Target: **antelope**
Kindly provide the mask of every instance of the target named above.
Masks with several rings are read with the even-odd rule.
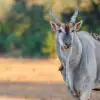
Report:
[[[53,19],[53,21],[50,21],[51,27],[55,33],[55,37],[56,51],[59,59],[62,65],[60,68],[61,72],[62,75],[65,83],[68,88],[69,92],[73,98],[73,99],[80,100],[89,100],[91,95],[92,89],[100,85],[100,57],[99,53],[100,49],[100,42],[95,39],[90,33],[83,31],[79,31],[80,27],[81,28],[83,21],[76,22],[76,19],[78,15],[78,11],[77,7],[76,9],[73,16],[72,16],[70,21],[67,23],[62,23],[53,13],[51,8],[49,12]]]

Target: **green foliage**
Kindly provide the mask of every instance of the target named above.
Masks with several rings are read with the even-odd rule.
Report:
[[[25,2],[20,2],[22,3],[18,3],[15,5],[13,5],[13,7],[10,13],[9,13],[7,18],[5,22],[1,24],[0,31],[1,34],[0,45],[2,51],[5,51],[12,55],[13,52],[17,50],[20,51],[20,55],[26,57],[31,57],[44,55],[43,54],[41,50],[43,46],[43,41],[46,37],[46,33],[48,32],[49,24],[44,18],[44,7],[42,6],[34,5],[28,9]]]
[[[37,33],[33,34],[35,33],[30,33],[25,36],[23,36],[23,40],[22,49],[22,56],[29,56],[30,57],[43,55],[41,54],[42,42],[43,42],[42,39],[45,40],[42,38],[44,38],[42,33],[38,32]]]
[[[53,34],[49,32],[48,31],[46,38],[46,40],[45,38],[43,45],[44,43],[42,50],[43,54],[44,54],[54,57],[55,55],[55,44],[54,46],[55,40],[55,34]],[[51,54],[52,54],[52,55],[51,56]]]

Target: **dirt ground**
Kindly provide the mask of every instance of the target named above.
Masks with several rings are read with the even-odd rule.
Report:
[[[0,100],[72,100],[72,99],[69,95],[67,91],[67,89],[64,83],[61,75],[59,71],[58,70],[58,66],[61,64],[56,60],[57,61],[49,60],[39,60],[21,59],[8,59],[0,58]],[[99,91],[97,92],[93,92],[91,97],[92,99],[90,100],[100,100],[100,93]]]

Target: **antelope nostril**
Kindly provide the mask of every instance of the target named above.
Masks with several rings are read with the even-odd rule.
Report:
[[[71,46],[71,43],[70,43],[67,45]]]
[[[68,46],[68,45],[65,41],[65,45]]]
[[[71,46],[71,43],[66,43],[65,41],[65,45],[69,47]]]

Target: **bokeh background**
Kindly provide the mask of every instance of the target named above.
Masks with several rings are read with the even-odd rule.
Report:
[[[83,20],[84,22],[82,27],[81,30],[87,31],[91,33],[93,33],[100,34],[100,0],[0,0],[0,100],[71,100],[69,96],[61,75],[59,71],[58,70],[59,65],[60,67],[60,63],[57,57],[55,49],[55,35],[51,29],[49,22],[52,18],[49,14],[49,10],[51,7],[53,11],[58,18],[63,22],[67,23],[70,19],[73,14],[76,7],[78,7],[79,11],[79,16],[77,17],[77,21]],[[99,92],[93,92],[93,96],[92,99],[95,100],[100,100]]]

